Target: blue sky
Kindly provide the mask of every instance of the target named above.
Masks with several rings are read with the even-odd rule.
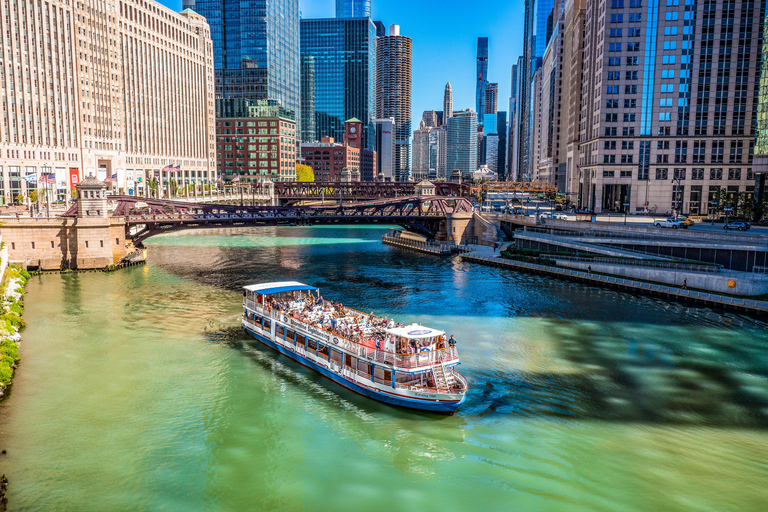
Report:
[[[489,36],[489,81],[499,83],[499,110],[507,110],[510,91],[511,66],[522,52],[524,0],[487,0],[483,1],[449,0],[373,0],[373,18],[382,21],[388,29],[390,24],[400,24],[401,34],[413,38],[413,90],[412,101],[414,129],[418,128],[418,123],[424,110],[441,110],[445,83],[451,81],[455,110],[475,107],[475,58],[477,36]],[[334,17],[335,12],[335,0],[301,0],[302,18]],[[181,10],[181,0],[159,0],[174,10]]]

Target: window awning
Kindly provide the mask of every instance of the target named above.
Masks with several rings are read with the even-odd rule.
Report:
[[[261,295],[269,295],[279,293],[295,291],[316,290],[316,287],[297,282],[271,282],[245,286],[244,289],[248,291],[257,293]]]

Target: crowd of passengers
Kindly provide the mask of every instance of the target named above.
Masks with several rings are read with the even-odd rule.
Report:
[[[364,345],[367,340],[371,340],[377,350],[402,354],[413,354],[434,349],[428,340],[408,340],[388,335],[385,330],[404,326],[391,319],[377,317],[372,312],[368,315],[361,315],[354,311],[346,309],[342,303],[324,300],[322,296],[316,298],[310,295],[293,293],[293,298],[286,300],[268,296],[264,298],[257,294],[258,301],[270,308],[289,315],[296,319],[308,324]],[[443,349],[454,345],[453,336],[447,342],[443,334],[438,341],[436,349]]]

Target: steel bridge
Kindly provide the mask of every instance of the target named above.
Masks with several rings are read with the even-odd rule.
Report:
[[[486,182],[479,186],[472,186],[472,192],[475,193],[483,191],[516,192],[541,193],[550,192],[554,192],[557,190],[554,184],[547,182]]]
[[[429,196],[413,196],[396,199],[388,199],[345,205],[313,206],[247,206],[212,204],[201,204],[178,201],[160,200],[130,196],[109,196],[110,208],[114,206],[113,218],[120,218],[125,220],[126,237],[138,247],[146,239],[154,235],[186,229],[205,228],[261,226],[307,226],[337,224],[342,225],[367,224],[398,225],[432,238],[446,229],[445,223],[449,214],[473,211],[473,205],[468,199],[461,197]],[[77,207],[75,203],[65,215],[77,216]]]
[[[301,201],[319,201],[323,199],[334,201],[339,199],[344,200],[367,201],[381,199],[406,197],[417,195],[416,182],[274,182],[275,194],[282,204]],[[470,187],[467,183],[461,184],[446,182],[435,182],[435,195],[449,197],[470,197]]]

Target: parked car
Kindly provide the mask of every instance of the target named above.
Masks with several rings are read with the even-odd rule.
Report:
[[[546,215],[545,214],[545,218],[555,219],[560,220],[568,220],[568,216],[566,214],[554,212]]]
[[[657,220],[654,222],[654,226],[657,227],[677,229],[684,228],[682,229],[686,229],[689,227],[681,222],[677,221],[670,217],[664,220]]]
[[[759,226],[768,226],[768,219],[764,218],[756,222],[756,225]]]
[[[745,231],[751,228],[749,222],[732,222],[724,225],[723,228],[725,230],[734,230]]]
[[[685,216],[678,216],[678,221],[684,224],[689,227],[694,225],[695,223],[687,217]]]

